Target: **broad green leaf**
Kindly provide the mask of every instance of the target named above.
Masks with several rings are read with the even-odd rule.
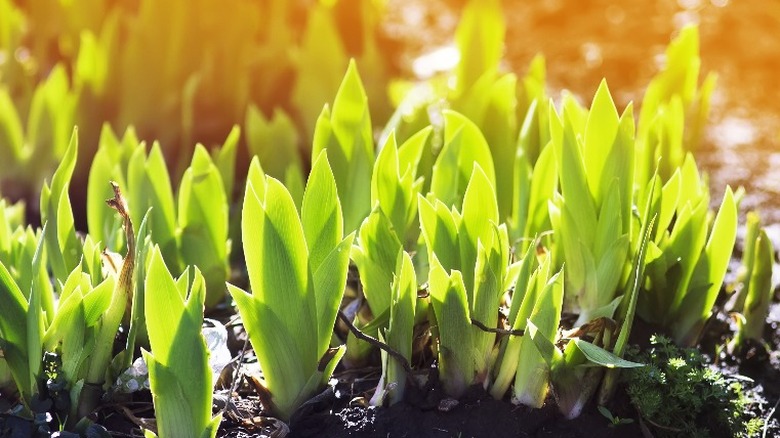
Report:
[[[374,159],[372,130],[366,95],[354,62],[352,60],[336,95],[332,112],[325,107],[318,120],[315,129],[312,156],[316,158],[323,149],[328,148],[328,158],[332,168],[339,194],[339,199],[350,199],[349,203],[345,204],[344,215],[345,231],[350,232],[357,229],[364,218],[370,213],[371,177]]]
[[[371,186],[372,191],[371,196],[373,206],[379,205],[390,220],[394,230],[400,239],[405,239],[406,232],[414,218],[416,212],[414,171],[411,167],[401,170],[400,165],[395,135],[391,133],[378,156],[373,171]]]
[[[490,0],[486,1],[471,1],[467,3],[457,29],[455,38],[461,57],[456,70],[457,90],[462,93],[474,84],[478,78],[487,72],[495,72],[498,68],[498,64],[502,56],[505,30],[505,25],[500,4],[497,0]]]
[[[439,363],[440,377],[446,393],[453,398],[459,398],[473,382],[475,376],[472,334],[468,302],[463,278],[459,271],[453,271],[448,275],[434,254],[430,261],[431,265],[429,277],[429,285],[431,300],[438,324],[439,340]]]
[[[0,320],[0,345],[3,349],[4,357],[10,368],[11,373],[24,400],[29,400],[32,394],[32,390],[28,360],[27,331],[27,318],[28,304],[24,296],[4,264],[0,263],[0,299],[4,304],[3,314]]]
[[[235,167],[238,144],[241,136],[241,130],[238,125],[234,125],[221,147],[213,150],[213,161],[219,171],[227,200],[233,200],[233,189],[235,177]]]
[[[391,285],[399,252],[403,247],[392,228],[390,221],[378,206],[366,219],[361,226],[357,239],[356,245],[352,251],[352,257],[360,273],[360,279],[366,299],[373,314],[378,315],[386,311],[391,303]]]
[[[263,192],[257,193],[250,181],[247,186],[242,216],[242,227],[243,243],[248,273],[253,295],[259,304],[264,304],[272,312],[278,312],[278,318],[284,321],[283,325],[300,346],[306,346],[307,350],[302,349],[300,357],[305,364],[316,363],[316,343],[317,335],[310,328],[295,322],[302,317],[313,321],[315,312],[315,303],[306,297],[310,287],[307,263],[308,253],[302,225],[291,197],[282,184],[273,178],[267,177]]]
[[[22,157],[24,136],[22,124],[21,120],[7,87],[3,86],[0,89],[0,145],[4,145],[0,150],[0,158],[6,163],[18,163]]]
[[[745,318],[745,323],[738,332],[738,338],[742,341],[750,339],[760,342],[763,337],[763,332],[773,293],[772,274],[775,257],[773,245],[763,227],[759,233],[755,243],[754,263],[744,307],[743,314]]]
[[[493,241],[493,227],[499,223],[498,208],[492,182],[478,164],[474,162],[474,168],[471,178],[464,194],[462,210],[462,218],[459,229],[459,239],[460,261],[463,271],[464,282],[471,304],[474,298],[475,283],[474,272],[470,267],[477,265],[477,251],[480,242],[492,249]]]
[[[634,362],[623,359],[602,348],[578,338],[570,340],[580,349],[587,359],[595,364],[608,368],[636,368],[646,366],[643,364]]]
[[[673,324],[675,332],[675,340],[684,345],[693,345],[698,338],[699,334],[710,314],[722,285],[733,249],[738,226],[737,208],[731,188],[727,187],[724,197],[703,252],[700,256],[694,269],[686,295],[682,299],[679,309],[678,318]],[[706,223],[703,218],[700,226],[706,229]]]
[[[350,249],[355,234],[350,234],[340,242],[334,245],[329,253],[314,271],[310,258],[310,267],[313,276],[317,315],[317,334],[318,338],[317,349],[317,355],[322,356],[328,348],[338,312],[344,293],[349,263]]]
[[[251,295],[229,284],[228,288],[238,308],[263,372],[263,378],[268,388],[273,394],[273,410],[288,419],[296,407],[295,401],[310,376],[316,369],[316,362],[303,362],[304,352],[301,345],[307,340],[298,338],[288,328],[288,323],[280,313],[287,309],[279,309],[276,313],[271,307],[260,300],[255,292]],[[317,346],[309,342],[308,353],[313,353]],[[301,321],[297,317],[289,323]]]
[[[447,205],[459,205],[470,179],[475,163],[479,164],[493,186],[495,186],[495,172],[490,150],[487,142],[477,126],[465,116],[453,111],[443,110],[444,120],[444,144],[433,167],[431,185],[431,191]]]
[[[285,175],[286,170],[292,165],[300,167],[301,163],[298,151],[299,135],[295,125],[285,112],[280,109],[275,109],[271,119],[266,119],[260,110],[255,105],[250,105],[247,110],[244,127],[246,131],[245,140],[251,154],[258,156],[268,175],[281,180]]]
[[[207,296],[206,305],[209,309],[224,299],[224,283],[227,277],[228,204],[219,171],[212,161],[207,151],[201,146],[197,146],[191,166],[185,173],[180,186],[178,204],[179,250],[184,264],[197,266],[201,269],[207,282]]]
[[[554,346],[552,352],[547,349],[539,349],[540,345],[549,346],[553,342],[560,321],[564,290],[563,281],[563,267],[562,270],[551,277],[539,295],[529,318],[520,348],[520,362],[517,368],[512,399],[513,403],[526,405],[538,408],[542,406],[547,393],[549,382],[550,365],[559,353]]]
[[[78,130],[74,128],[68,148],[52,179],[51,187],[44,186],[44,192],[41,196],[41,216],[42,222],[51,221],[49,231],[46,235],[46,243],[49,262],[54,272],[55,278],[62,279],[66,278],[69,272],[78,264],[80,257],[80,245],[76,236],[73,215],[68,190],[71,178],[76,164],[78,148]]]
[[[182,297],[162,258],[159,248],[155,247],[153,251],[145,288],[148,292],[145,305],[145,311],[151,352],[142,351],[149,368],[151,390],[153,394],[159,436],[171,436],[184,433],[188,436],[202,436],[204,430],[210,429],[212,396],[211,371],[208,362],[208,350],[201,332],[203,317],[202,311],[206,293],[205,281],[196,267],[194,278],[188,296]],[[209,436],[215,436],[216,429]]]
[[[601,205],[606,194],[606,190],[610,184],[605,185],[602,192],[601,181],[603,176],[608,175],[612,178],[615,174],[605,172],[613,169],[605,169],[607,162],[615,151],[613,147],[618,132],[619,116],[605,79],[603,78],[595,94],[588,114],[584,136],[584,149],[583,153],[587,172],[587,183],[597,206]]]
[[[325,150],[315,160],[304,193],[301,214],[304,232],[309,252],[309,265],[314,273],[331,250],[338,245],[343,233],[343,217],[335,180],[331,171]]]
[[[402,354],[407,361],[411,361],[415,318],[415,308],[417,297],[417,286],[413,263],[408,253],[402,251],[399,255],[401,260],[398,262],[392,285],[392,303],[390,307],[390,319],[385,338],[388,345]],[[385,375],[385,384],[390,394],[390,403],[394,404],[403,400],[404,393],[407,376],[404,367],[394,358],[386,358]]]
[[[418,194],[418,209],[422,234],[428,251],[429,259],[431,254],[436,254],[437,258],[445,269],[460,269],[460,252],[458,244],[458,231],[459,225],[450,210],[440,201],[436,199],[433,204],[422,196]]]

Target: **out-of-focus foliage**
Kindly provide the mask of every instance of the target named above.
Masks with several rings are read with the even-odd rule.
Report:
[[[74,123],[80,126],[83,171],[94,156],[104,122],[121,132],[133,125],[140,139],[158,140],[177,178],[195,143],[210,145],[219,142],[252,107],[269,116],[281,108],[290,115],[297,129],[309,139],[322,105],[334,95],[350,56],[362,67],[374,113],[384,118],[390,111],[384,88],[393,70],[390,58],[384,55],[389,46],[380,26],[385,6],[382,0],[293,1],[275,0],[262,2],[240,0],[227,7],[218,0],[175,0],[162,2],[147,0],[68,2],[19,1],[3,0],[0,4],[0,122],[0,158],[15,165],[1,169],[2,191],[34,196],[42,179],[48,177],[67,147],[67,135]],[[282,157],[301,148],[297,140],[292,146],[263,143],[261,149],[283,150]]]

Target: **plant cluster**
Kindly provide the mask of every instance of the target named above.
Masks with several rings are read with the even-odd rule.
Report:
[[[745,437],[757,435],[761,431],[762,420],[751,415],[749,408],[754,402],[739,382],[727,378],[716,370],[708,366],[703,355],[695,349],[682,349],[674,345],[670,339],[659,335],[654,335],[651,339],[651,347],[640,353],[635,351],[629,356],[648,365],[646,369],[627,372],[627,392],[641,417],[657,437]]]
[[[0,200],[0,350],[0,389],[15,392],[28,415],[41,395],[71,400],[49,410],[63,428],[84,431],[102,395],[139,354],[147,363],[157,422],[145,435],[215,437],[221,415],[212,416],[212,377],[201,327],[204,313],[232,298],[263,372],[261,396],[269,413],[285,421],[327,384],[336,366],[359,367],[380,347],[382,372],[373,405],[403,401],[415,355],[427,349],[435,358],[444,392],[455,399],[477,384],[494,397],[537,408],[552,399],[566,418],[576,418],[594,397],[602,406],[612,398],[622,368],[634,369],[632,378],[650,380],[661,372],[624,357],[635,317],[656,323],[680,344],[694,346],[712,310],[735,243],[739,195],[726,188],[720,208],[710,210],[710,192],[691,152],[706,115],[713,79],[700,84],[697,28],[686,27],[668,49],[670,65],[653,80],[636,125],[632,104],[619,112],[604,80],[587,107],[568,94],[559,103],[545,96],[543,58],[536,58],[525,78],[499,72],[504,26],[498,1],[472,1],[465,10],[456,38],[463,59],[455,72],[407,88],[382,135],[375,141],[371,100],[355,62],[350,62],[332,103],[312,113],[310,153],[299,154],[295,125],[281,112],[269,120],[250,108],[243,131],[248,152],[256,156],[240,170],[238,126],[212,152],[196,144],[189,161],[166,161],[164,143],[145,144],[130,127],[120,139],[107,124],[101,132],[87,180],[87,235],[77,234],[69,191],[81,151],[78,129],[62,149],[62,161],[39,197],[43,229],[24,226],[22,208]],[[772,250],[761,233],[748,260],[744,291],[745,337],[754,336],[765,315]],[[133,43],[166,7],[183,16],[183,5],[140,1]],[[43,359],[53,353],[61,362],[52,389],[38,384],[47,372]],[[350,263],[358,270],[358,288],[346,287]],[[231,215],[233,193],[244,189],[239,214]],[[573,327],[561,327],[564,314],[578,315]],[[230,272],[247,268],[242,287]],[[124,345],[114,346],[118,329],[128,333]],[[127,107],[148,117],[144,101]],[[185,87],[185,94],[197,92],[201,77]],[[350,328],[348,335],[334,329],[338,318]],[[422,327],[431,341],[420,344],[415,337]],[[693,366],[669,356],[677,370]],[[307,26],[324,25],[316,11]],[[694,369],[696,380],[718,380]],[[736,394],[721,388],[706,397]],[[240,250],[231,262],[232,241]],[[170,92],[166,76],[160,96]],[[246,184],[235,182],[246,169]],[[171,76],[182,73],[174,61]],[[14,112],[13,101],[0,109]],[[182,19],[183,36],[191,23]],[[284,2],[269,2],[286,11]],[[306,87],[307,98],[319,95]]]

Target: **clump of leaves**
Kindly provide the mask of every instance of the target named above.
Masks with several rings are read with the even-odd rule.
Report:
[[[761,429],[763,421],[751,415],[749,409],[754,400],[744,392],[741,384],[728,378],[716,370],[707,366],[705,358],[697,349],[680,349],[668,338],[655,334],[651,339],[651,348],[640,354],[635,351],[629,353],[634,359],[649,364],[643,368],[629,370],[626,374],[628,382],[627,391],[632,403],[638,410],[642,418],[656,437],[743,437],[756,436]]]

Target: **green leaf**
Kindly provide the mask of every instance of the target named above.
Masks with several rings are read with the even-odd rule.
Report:
[[[562,270],[551,277],[539,295],[527,324],[519,354],[520,362],[517,369],[512,400],[517,404],[523,404],[537,408],[541,407],[546,396],[549,384],[549,376],[551,364],[561,355],[560,351],[552,344],[560,321],[563,298],[563,267]]]
[[[503,54],[503,46],[505,30],[505,24],[499,1],[494,0],[486,1],[470,1],[465,8],[457,29],[455,38],[461,57],[456,70],[457,84],[457,90],[462,93],[474,84],[478,78],[487,72],[495,72],[498,68],[498,64]]]
[[[379,315],[387,310],[391,303],[391,284],[399,251],[403,248],[392,228],[390,221],[380,208],[375,208],[362,224],[357,239],[357,244],[352,251],[352,257],[360,273],[360,279],[366,299],[373,314]]]
[[[9,164],[18,163],[22,157],[22,153],[24,137],[23,129],[21,120],[10,94],[7,88],[4,86],[0,88],[0,144],[4,145],[0,150],[0,157],[4,162]]]
[[[152,254],[145,290],[149,292],[146,298],[145,309],[151,352],[142,351],[149,369],[150,384],[153,395],[158,431],[161,436],[171,436],[182,433],[188,436],[202,436],[204,430],[211,429],[212,378],[208,360],[208,350],[201,332],[203,317],[203,305],[206,293],[205,282],[197,267],[188,296],[182,297],[162,258],[159,248],[155,247]],[[209,436],[216,436],[216,429]]]
[[[15,383],[24,400],[30,400],[33,388],[31,384],[28,359],[27,330],[27,316],[28,304],[24,296],[4,264],[0,263],[0,299],[4,304],[3,314],[0,318],[0,346],[3,350],[5,360],[8,364]]]
[[[343,217],[335,180],[331,171],[326,151],[322,151],[315,160],[304,193],[301,214],[303,228],[309,251],[309,264],[311,268],[315,272],[330,251],[337,246],[341,239],[343,230]]]
[[[460,268],[460,252],[458,242],[458,235],[459,223],[449,209],[440,201],[436,199],[433,204],[418,194],[418,209],[422,234],[427,248],[429,259],[432,259],[431,254],[436,254],[443,267],[450,270]]]
[[[675,339],[683,345],[694,345],[706,321],[709,317],[723,282],[735,243],[738,225],[737,208],[731,188],[727,186],[722,203],[713,223],[711,231],[703,252],[696,263],[687,292],[680,305],[680,311],[678,319],[674,321]],[[706,221],[699,225],[706,229]]]
[[[191,165],[184,174],[179,191],[178,218],[180,253],[185,264],[198,266],[203,272],[207,282],[207,292],[206,307],[211,308],[224,299],[225,283],[227,276],[228,205],[219,171],[212,161],[205,148],[198,146],[195,151]]]
[[[41,199],[41,218],[43,223],[51,220],[50,230],[46,235],[47,254],[49,254],[49,260],[56,279],[65,279],[68,274],[78,263],[81,256],[81,247],[76,236],[73,215],[68,192],[70,181],[76,164],[78,147],[78,130],[74,128],[68,148],[52,179],[51,189],[45,185]]]
[[[354,236],[353,232],[337,244],[333,246],[330,252],[314,271],[311,261],[309,267],[312,273],[316,302],[318,335],[317,353],[320,357],[326,353],[333,331],[339,307],[343,298],[349,264],[350,249]],[[325,375],[326,380],[330,377]]]
[[[634,362],[623,359],[602,348],[578,338],[575,338],[571,340],[580,349],[587,359],[595,364],[608,368],[636,368],[646,366],[643,364]]]
[[[490,150],[487,142],[477,126],[465,116],[453,111],[445,110],[443,114],[444,118],[444,144],[433,167],[430,191],[447,205],[459,205],[470,179],[475,163],[480,166],[488,178],[492,186],[495,187],[495,172]]]
[[[244,126],[246,131],[245,140],[250,153],[259,157],[261,163],[268,175],[281,180],[285,175],[287,169],[292,165],[301,167],[301,160],[298,151],[299,135],[294,123],[285,112],[280,109],[275,109],[272,117],[269,121],[256,106],[250,105],[247,110]]]
[[[453,398],[459,398],[473,382],[475,376],[473,344],[468,301],[462,276],[459,271],[453,271],[448,275],[434,254],[430,261],[431,265],[429,277],[429,285],[431,300],[438,325],[439,337],[439,363],[440,377],[446,393]]]
[[[474,300],[474,291],[476,287],[474,271],[468,267],[476,265],[479,242],[492,250],[493,240],[493,228],[499,221],[495,192],[489,178],[476,162],[463,198],[462,217],[459,228],[459,239],[460,261],[463,271],[463,275],[470,303]]]
[[[371,176],[374,159],[372,129],[368,106],[367,98],[354,61],[349,66],[335,98],[332,112],[325,108],[318,119],[315,129],[312,156],[317,157],[323,149],[328,148],[328,156],[336,182],[340,199],[349,199],[344,212],[345,231],[350,232],[357,229],[362,221],[371,210],[370,199]]]
[[[379,154],[375,163],[372,178],[372,205],[379,205],[390,220],[394,230],[400,239],[404,239],[408,228],[410,227],[416,213],[415,182],[414,168],[408,167],[402,171],[400,166],[398,152],[394,134],[391,133]]]
[[[611,179],[615,175],[611,173],[605,173],[606,164],[613,152],[613,147],[618,131],[619,117],[605,79],[602,80],[593,98],[587,119],[584,136],[584,156],[587,180],[596,205],[600,207],[610,184],[605,185],[602,190],[600,182],[604,175],[608,175]]]
[[[221,147],[213,150],[213,160],[219,171],[223,184],[226,200],[233,200],[233,192],[236,158],[238,143],[241,136],[241,130],[238,125],[234,125]]]
[[[754,266],[752,271],[743,313],[746,322],[739,330],[738,337],[739,341],[750,339],[760,342],[763,337],[763,331],[773,294],[772,274],[774,262],[774,250],[772,242],[762,227],[755,243]]]
[[[417,297],[417,286],[414,268],[412,260],[408,253],[402,251],[399,255],[400,259],[397,266],[392,285],[392,303],[390,307],[390,316],[389,323],[385,338],[388,345],[403,355],[407,361],[411,361],[415,318],[415,308]],[[386,358],[387,363],[385,367],[385,387],[390,393],[390,405],[403,401],[407,376],[406,369],[394,358]]]

